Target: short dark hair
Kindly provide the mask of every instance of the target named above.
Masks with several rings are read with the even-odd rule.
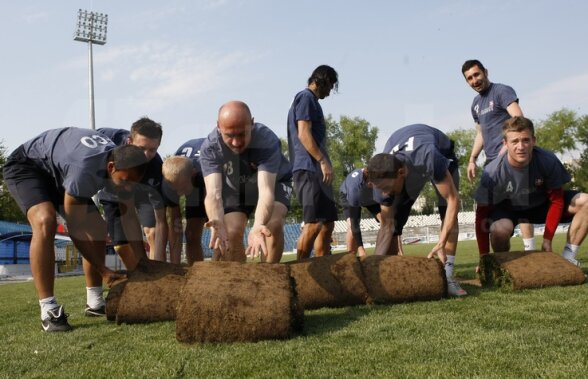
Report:
[[[526,130],[530,130],[532,136],[535,136],[534,131],[534,127],[533,122],[529,119],[522,116],[516,116],[509,119],[504,122],[502,130],[503,134],[503,138],[506,138],[506,134],[509,132],[520,132]]]
[[[369,161],[367,167],[367,173],[368,181],[372,181],[382,179],[386,179],[390,178],[393,179],[397,177],[399,169],[404,167],[404,163],[399,160],[394,154],[381,153],[372,157]]]
[[[313,71],[311,75],[308,79],[308,85],[314,82],[319,88],[324,89],[329,89],[328,87],[333,84],[333,91],[336,92],[338,91],[338,73],[331,67],[327,65],[320,65]]]
[[[138,134],[146,137],[152,139],[158,139],[160,142],[162,138],[162,128],[160,124],[152,120],[147,117],[143,117],[133,123],[130,131],[132,140]]]
[[[148,160],[142,148],[131,144],[125,144],[127,145],[118,146],[111,151],[108,160],[114,163],[115,168],[119,170],[135,170],[143,175],[146,169],[148,162]]]
[[[466,60],[462,66],[462,74],[466,74],[464,73],[473,67],[476,66],[478,66],[482,71],[486,71],[486,69],[482,63],[478,60],[476,59],[472,59],[474,60]]]

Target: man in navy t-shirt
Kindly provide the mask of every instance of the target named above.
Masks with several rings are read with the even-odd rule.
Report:
[[[356,253],[360,256],[366,256],[360,225],[362,207],[367,209],[373,215],[375,219],[379,221],[380,213],[380,204],[374,198],[373,189],[368,185],[367,178],[367,172],[363,169],[356,169],[349,174],[340,186],[340,204],[343,209],[343,213],[347,223],[347,232],[346,236],[347,250]]]
[[[162,172],[162,160],[157,151],[160,145],[162,137],[162,126],[145,116],[132,124],[130,131],[124,129],[102,128],[96,130],[111,139],[118,146],[131,144],[142,148],[149,161],[147,168],[140,185],[135,189],[134,204],[150,248],[149,255],[152,260],[166,261],[167,225],[165,214],[165,205],[161,194]],[[136,264],[132,258],[133,254],[130,250],[130,245],[120,222],[121,217],[119,204],[120,200],[116,194],[110,193],[107,189],[99,192],[99,200],[103,206],[111,238],[116,250],[128,269],[132,269]]]
[[[474,99],[471,106],[471,113],[476,125],[476,134],[467,169],[468,178],[471,182],[476,176],[476,161],[483,148],[486,157],[485,166],[498,157],[503,148],[502,127],[505,121],[514,116],[524,116],[519,104],[519,100],[513,88],[503,84],[490,82],[488,78],[488,71],[479,60],[468,60],[462,66],[462,73],[467,82],[478,94]],[[522,224],[521,229],[525,250],[535,250],[535,245],[533,235],[533,224]],[[488,231],[476,230],[477,241],[480,254],[485,254],[489,252]],[[477,210],[476,217],[480,216]]]
[[[200,161],[206,189],[205,206],[209,221],[205,226],[212,228],[210,247],[215,249],[214,259],[245,262],[246,255],[253,256],[261,255],[261,260],[270,263],[278,263],[281,259],[284,246],[283,226],[289,203],[292,176],[290,164],[281,151],[281,143],[276,134],[263,124],[255,123],[248,106],[240,101],[231,101],[221,107],[218,114],[217,127],[202,144],[200,155]],[[243,238],[249,215],[255,210],[254,222],[248,234],[248,246],[246,252],[243,245]]]
[[[493,251],[510,251],[510,238],[516,225],[522,222],[545,224],[542,247],[542,251],[552,251],[552,238],[560,222],[571,222],[562,256],[575,265],[580,265],[575,258],[577,251],[585,236],[588,219],[588,195],[575,191],[563,190],[563,186],[572,179],[560,161],[553,153],[535,146],[536,142],[533,123],[524,117],[513,117],[506,122],[503,128],[503,143],[507,150],[506,154],[500,156],[485,167],[476,196],[476,200],[483,212],[482,222],[489,223],[490,237]]]
[[[174,156],[166,159],[163,164],[163,171],[164,181],[163,185],[164,197],[171,215],[168,230],[170,246],[170,255],[172,263],[180,263],[183,231],[180,207],[180,197],[185,195],[185,209],[186,225],[185,229],[186,249],[186,258],[189,265],[196,261],[202,261],[204,257],[201,242],[203,228],[206,221],[206,215],[204,203],[205,193],[205,187],[200,164],[200,151],[205,138],[188,140],[178,148]]]
[[[131,192],[144,173],[146,159],[141,149],[134,146],[118,147],[108,139],[93,130],[74,128],[51,129],[21,145],[8,157],[3,169],[4,179],[9,191],[25,214],[32,228],[32,237],[30,249],[30,264],[41,309],[42,328],[48,332],[66,331],[71,330],[63,306],[59,305],[54,296],[55,257],[54,240],[57,227],[56,212],[66,220],[70,237],[83,256],[86,274],[86,285],[90,288],[100,288],[100,300],[102,293],[102,278],[109,285],[122,276],[105,267],[105,255],[106,225],[91,197],[105,186],[112,191],[124,191]],[[140,233],[136,217],[124,219],[128,227]]]
[[[459,171],[452,141],[439,130],[423,124],[416,124],[400,128],[390,136],[382,154],[378,154],[370,159],[367,169],[368,173],[368,180],[381,194],[378,199],[381,205],[381,224],[376,243],[375,255],[397,254],[399,236],[407,220],[412,206],[426,183],[431,181],[437,192],[439,203],[439,211],[442,221],[438,242],[429,253],[429,257],[437,255],[444,264],[449,294],[453,296],[462,296],[467,294],[453,277],[454,266],[458,235],[459,187]]]
[[[289,110],[287,122],[288,126],[287,134],[288,138],[289,156],[293,169],[294,188],[302,208],[304,225],[297,243],[297,258],[301,259],[309,257],[313,248],[317,256],[330,254],[330,246],[334,223],[337,219],[337,211],[332,190],[333,170],[326,147],[326,140],[327,132],[323,112],[318,101],[330,95],[331,90],[338,90],[338,73],[331,67],[323,64],[315,69],[308,80],[308,87],[296,95]]]

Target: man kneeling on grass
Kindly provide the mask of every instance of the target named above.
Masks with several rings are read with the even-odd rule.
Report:
[[[476,225],[476,231],[480,255],[488,254],[490,241],[495,252],[510,251],[510,239],[517,223],[529,223],[545,224],[542,247],[542,251],[552,251],[552,239],[560,222],[571,222],[562,256],[573,264],[580,266],[575,256],[588,231],[588,194],[563,189],[563,185],[570,182],[571,177],[557,157],[551,152],[535,146],[536,141],[533,124],[528,118],[516,116],[506,121],[503,127],[503,143],[506,147],[507,151],[485,167],[476,195],[476,200],[484,215]]]

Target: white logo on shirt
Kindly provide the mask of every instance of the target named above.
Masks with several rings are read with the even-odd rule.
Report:
[[[513,192],[514,189],[511,181],[509,181],[506,188],[506,192]]]

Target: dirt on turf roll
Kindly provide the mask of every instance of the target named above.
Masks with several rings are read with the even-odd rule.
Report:
[[[398,303],[428,300],[438,300],[447,296],[447,282],[443,265],[435,259],[429,259],[424,257],[392,256],[371,255],[360,259],[365,277],[366,286],[370,296],[375,303],[382,304]]]
[[[298,296],[301,307],[306,310],[328,307],[340,307],[364,304],[371,302],[364,281],[364,274],[360,263],[353,252],[310,258],[296,262],[289,262],[292,277],[295,279]]]
[[[196,262],[189,270],[185,284],[181,290],[176,319],[176,337],[178,341],[186,343],[209,342],[225,342],[246,341],[251,342],[270,339],[287,339],[303,329],[303,311],[298,305],[293,281],[289,274],[289,267],[282,264],[250,264],[235,262],[212,262]]]
[[[483,256],[480,261],[480,280],[483,286],[489,287],[494,286],[513,290],[582,284],[585,280],[585,276],[582,270],[569,262],[559,255],[552,252],[530,251],[516,251],[514,252],[500,252]]]
[[[116,315],[118,311],[119,302],[122,295],[126,286],[128,279],[126,278],[115,281],[110,288],[106,297],[105,302],[105,311],[107,320],[112,321],[116,321]]]
[[[185,281],[186,267],[168,263],[149,260],[143,260],[134,271],[128,273],[128,279],[119,301],[116,313],[116,320],[117,324],[126,323],[143,323],[174,320],[176,315],[176,309],[179,293]]]

